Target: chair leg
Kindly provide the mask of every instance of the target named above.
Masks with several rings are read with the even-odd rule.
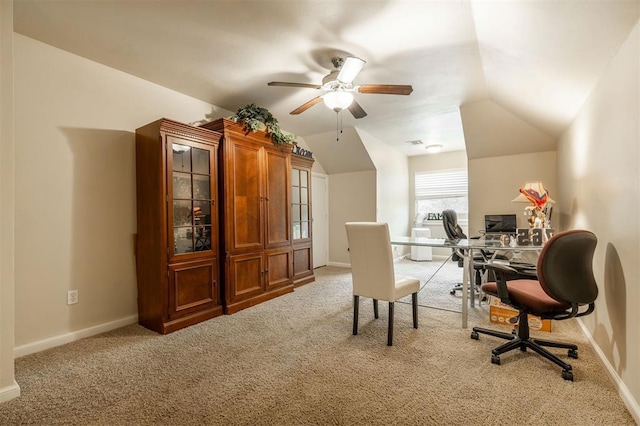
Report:
[[[377,299],[373,299],[374,317],[376,319],[380,318],[379,317],[378,305],[378,301]]]
[[[416,293],[412,293],[412,300],[413,320],[413,326],[416,330],[418,327],[418,296],[417,291]]]
[[[531,339],[525,341],[526,346],[530,348],[548,360],[563,368],[563,373],[572,371],[572,366],[570,364],[566,363],[554,354],[550,352],[541,346]]]
[[[478,340],[478,333],[486,334],[489,335],[507,340],[513,340],[516,336],[511,333],[507,333],[500,331],[478,327],[473,327],[471,337],[476,340]]]
[[[389,302],[389,309],[388,330],[388,340],[387,344],[388,346],[392,346],[393,338],[393,328],[394,308],[394,304],[393,302]]]
[[[353,320],[353,335],[357,335],[358,331],[358,321],[359,301],[359,296],[355,295],[354,294],[353,303],[354,307]]]
[[[532,340],[537,344],[544,347],[550,347],[570,350],[577,351],[578,349],[577,345],[568,343],[552,341],[550,341],[542,339],[530,339]]]
[[[520,312],[518,319],[518,331],[517,335],[509,334],[493,330],[474,327],[471,336],[474,339],[478,339],[478,333],[482,333],[505,339],[509,341],[493,349],[491,363],[500,365],[500,355],[516,349],[525,352],[530,349],[550,361],[561,367],[563,379],[573,381],[573,377],[572,366],[560,359],[560,358],[543,347],[544,346],[567,349],[569,350],[569,357],[577,358],[577,345],[531,338],[529,332],[528,318],[526,312]]]

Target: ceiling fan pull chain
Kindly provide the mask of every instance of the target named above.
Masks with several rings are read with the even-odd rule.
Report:
[[[339,142],[340,125],[339,116],[339,112],[336,112],[336,141]]]

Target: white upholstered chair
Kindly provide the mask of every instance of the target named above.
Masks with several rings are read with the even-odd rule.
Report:
[[[393,339],[394,302],[410,294],[412,295],[413,320],[413,327],[418,329],[417,296],[420,280],[409,277],[395,276],[392,250],[387,223],[367,222],[347,222],[346,226],[352,271],[354,312],[353,321],[353,335],[357,335],[358,325],[359,296],[373,298],[374,318],[378,319],[378,300],[389,301],[388,335],[387,345],[392,346]]]

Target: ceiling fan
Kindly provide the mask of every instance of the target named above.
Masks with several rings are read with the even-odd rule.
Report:
[[[322,101],[332,110],[339,112],[347,108],[356,119],[364,118],[367,114],[354,98],[352,93],[376,94],[409,95],[413,90],[412,85],[393,85],[375,84],[353,85],[353,81],[366,62],[358,57],[335,57],[331,61],[335,69],[323,78],[321,85],[316,84],[285,82],[269,82],[268,86],[276,86],[310,88],[327,92],[314,98],[295,109],[289,113],[296,116]]]

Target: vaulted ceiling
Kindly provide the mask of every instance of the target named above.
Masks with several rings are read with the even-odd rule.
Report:
[[[488,101],[554,139],[569,125],[601,74],[640,16],[640,1],[616,1],[551,0],[543,1],[447,1],[361,0],[355,1],[287,0],[226,1],[16,0],[14,6],[14,30],[24,35],[232,111],[251,102],[269,109],[279,120],[283,128],[302,137],[336,130],[337,115],[320,103],[298,116],[288,113],[319,94],[317,90],[266,86],[271,80],[321,84],[322,78],[332,70],[331,59],[336,56],[358,56],[367,62],[354,83],[411,84],[415,90],[410,96],[357,94],[356,99],[369,115],[357,120],[348,113],[342,113],[342,126],[359,128],[408,155],[424,155],[424,145],[442,143],[447,151],[466,149],[460,115],[460,106]],[[421,139],[423,146],[407,143]]]

